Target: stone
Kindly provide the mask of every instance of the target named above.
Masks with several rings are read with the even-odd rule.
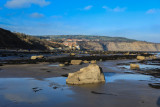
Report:
[[[130,69],[140,69],[140,66],[137,64],[130,64]]]
[[[137,56],[137,60],[145,60],[145,56]]]
[[[90,62],[86,60],[84,61],[82,62],[84,63],[88,63]]]
[[[37,56],[38,59],[41,59],[45,57],[42,55]]]
[[[71,64],[74,65],[80,65],[82,62],[82,60],[71,60]]]
[[[104,60],[101,59],[98,61],[102,62]]]
[[[37,56],[31,56],[32,61],[33,60],[37,59]]]
[[[98,62],[95,60],[91,60],[90,64],[91,63],[92,64],[96,64]]]
[[[156,59],[158,58],[154,55],[150,56],[149,55],[150,59]]]
[[[76,54],[75,53],[71,53],[70,56],[75,56]]]
[[[66,65],[67,65],[70,63],[68,62],[63,63]]]
[[[130,53],[128,52],[126,53],[123,54],[125,55],[130,55]]]
[[[97,64],[91,64],[87,67],[85,67],[74,73],[69,73],[68,78],[67,77],[66,82],[67,84],[78,85],[86,84],[99,83],[105,82],[105,78],[102,70]]]
[[[40,56],[31,56],[32,61],[33,60],[37,59],[41,59],[45,57],[42,55],[38,55]]]
[[[59,64],[60,67],[64,67],[66,65],[64,64]]]

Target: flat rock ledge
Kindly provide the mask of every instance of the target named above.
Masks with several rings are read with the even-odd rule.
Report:
[[[91,64],[87,67],[85,67],[74,73],[69,73],[68,78],[67,77],[66,82],[67,84],[76,85],[88,84],[99,83],[105,82],[105,78],[102,70],[97,64]]]

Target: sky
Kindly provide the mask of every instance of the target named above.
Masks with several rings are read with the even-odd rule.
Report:
[[[6,29],[16,32],[19,32],[32,35],[97,35],[106,36],[121,37],[125,37],[138,40],[160,43],[160,0],[0,0],[0,27]]]

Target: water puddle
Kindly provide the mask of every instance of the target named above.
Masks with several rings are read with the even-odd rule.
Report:
[[[12,107],[33,107],[37,106],[41,107],[50,106],[54,106],[57,104],[63,103],[65,102],[72,101],[72,98],[68,96],[74,94],[65,83],[66,78],[64,77],[57,77],[55,78],[40,79],[26,78],[0,78],[0,107],[6,106],[10,107],[8,106],[12,105]]]
[[[158,65],[151,65],[139,64],[141,70],[142,69],[156,69],[156,68],[160,69],[160,66]],[[130,65],[122,65],[120,66],[117,67],[123,68],[130,69]]]
[[[160,83],[160,79],[158,79],[148,75],[136,74],[129,74],[119,73],[107,72],[109,73],[104,73],[106,81],[106,83],[115,82],[119,80],[130,80],[145,81],[157,81],[155,82],[159,81]]]
[[[51,64],[47,66],[51,67],[59,67],[59,65]]]

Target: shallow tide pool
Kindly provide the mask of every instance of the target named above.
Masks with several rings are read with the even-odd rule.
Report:
[[[41,107],[48,106],[54,106],[57,104],[63,103],[65,102],[72,101],[72,98],[68,96],[73,94],[73,93],[66,84],[65,81],[66,78],[64,77],[55,77],[57,78],[39,79],[38,80],[31,78],[0,78],[0,107],[32,107],[37,106]]]

